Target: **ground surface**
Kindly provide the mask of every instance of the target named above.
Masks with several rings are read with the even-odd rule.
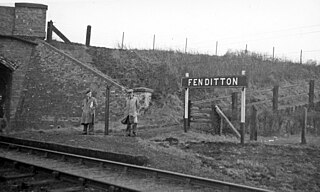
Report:
[[[300,138],[292,136],[288,138],[259,138],[257,142],[252,142],[246,141],[245,145],[240,145],[238,140],[234,137],[228,136],[215,136],[194,131],[184,133],[182,127],[177,125],[168,127],[140,128],[138,137],[124,137],[123,127],[112,131],[109,136],[104,136],[102,129],[97,129],[95,135],[81,135],[81,128],[77,127],[51,130],[39,130],[9,134],[9,136],[24,138],[82,147],[95,148],[107,151],[135,155],[142,155],[148,157],[149,161],[147,166],[162,169],[231,182],[269,189],[277,191],[320,191],[320,138],[311,137],[307,137],[308,145],[299,145]]]

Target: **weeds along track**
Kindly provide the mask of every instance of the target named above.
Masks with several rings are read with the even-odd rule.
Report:
[[[15,167],[20,167],[17,165],[24,165],[29,171],[23,173],[29,180],[15,184],[16,188],[28,187],[35,183],[58,182],[62,182],[69,181],[62,187],[67,188],[72,183],[71,187],[79,191],[88,191],[89,188],[92,191],[183,191],[262,191],[267,192],[268,190],[230,183],[177,173],[128,164],[90,157],[56,151],[29,146],[22,145],[9,142],[0,141],[0,154],[1,162],[14,162]],[[6,174],[13,171],[8,170],[6,165],[2,164],[2,172],[0,168],[0,174],[4,181],[9,180]],[[50,178],[45,180],[46,176],[39,176],[41,172],[49,173]],[[19,179],[18,175],[10,177]],[[55,191],[53,189],[46,191]],[[43,179],[36,179],[38,177]]]

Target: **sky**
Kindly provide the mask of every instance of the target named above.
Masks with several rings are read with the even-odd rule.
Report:
[[[21,2],[36,3],[48,5],[47,16],[47,21],[52,20],[55,26],[72,42],[85,43],[87,26],[91,25],[91,45],[100,47],[115,48],[121,47],[123,37],[123,43],[126,48],[139,49],[153,49],[153,42],[156,49],[186,51],[190,53],[200,53],[214,55],[223,55],[228,51],[243,51],[247,47],[248,51],[272,56],[274,47],[275,57],[299,62],[301,50],[303,63],[309,60],[316,60],[320,65],[320,0],[314,0],[28,0],[24,1],[0,0],[0,6],[14,6],[14,2]],[[56,35],[54,39],[60,39]]]

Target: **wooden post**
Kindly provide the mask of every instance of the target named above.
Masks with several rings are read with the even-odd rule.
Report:
[[[245,104],[246,106],[245,101],[246,101],[245,92],[246,88],[244,87],[243,86],[241,93],[241,119],[240,123],[241,137],[241,144],[244,144],[245,130]],[[245,75],[245,71],[243,69],[242,74],[243,75]]]
[[[123,49],[124,39],[124,31],[122,35],[122,40],[121,49]]]
[[[247,45],[246,43],[245,50],[245,54],[247,54]]]
[[[220,120],[219,133],[218,133],[220,137],[222,135],[223,125],[223,118],[219,118],[222,120]]]
[[[215,110],[220,116],[222,120],[224,118],[227,124],[229,124],[229,125],[235,133],[238,138],[242,137],[241,136],[241,135],[238,131],[229,120],[226,116],[221,110],[218,106],[214,106],[215,108]]]
[[[218,49],[218,41],[216,41],[216,49],[215,54],[217,57]]]
[[[274,63],[275,55],[275,47],[273,47],[273,57],[272,58],[274,59],[272,59]]]
[[[153,51],[155,48],[155,35],[154,33],[153,42]]]
[[[277,123],[279,119],[278,110],[278,105],[279,101],[278,103],[279,93],[279,85],[275,85],[273,89],[273,115],[271,121],[272,119],[272,126],[274,125],[278,125]],[[270,131],[271,133],[271,128],[269,129]]]
[[[277,86],[274,86],[273,91],[273,110],[275,113],[278,109],[278,103],[279,89],[279,85],[275,85]]]
[[[251,124],[250,128],[251,126],[250,136],[250,140],[254,140],[257,141],[257,110],[255,106],[253,104],[252,109],[250,125]]]
[[[184,119],[184,131],[187,132],[188,128],[188,116],[189,118],[188,110],[189,94],[189,88],[185,88],[185,107],[184,112],[185,110]],[[186,72],[185,77],[189,77],[189,73],[187,73]]]
[[[47,40],[48,42],[52,41],[52,35],[53,27],[53,23],[51,19],[48,23],[47,28]]]
[[[237,92],[233,92],[232,95],[232,120],[235,121],[238,119],[238,110],[237,112],[238,108],[238,94]]]
[[[87,27],[86,40],[86,46],[90,46],[91,32],[91,27],[89,24]]]
[[[56,33],[55,34],[59,36],[65,43],[71,43],[71,41],[57,28],[53,25],[52,26],[52,31]]]
[[[314,92],[315,82],[314,80],[310,80],[309,85],[309,109],[313,109],[314,107],[314,95],[315,97]]]
[[[302,51],[301,49],[300,56],[300,64],[302,64]]]
[[[187,41],[188,39],[186,37],[185,48],[185,53],[187,53]]]
[[[106,91],[105,107],[105,135],[109,135],[109,111],[110,95],[110,88],[107,84]]]
[[[305,106],[304,111],[304,125],[302,126],[301,137],[301,144],[306,144],[306,134],[307,120],[307,109]]]
[[[210,112],[211,116],[210,114],[211,120],[211,127],[214,131],[215,135],[216,134],[216,130],[215,127],[217,119],[215,117],[215,106],[213,102],[211,104],[211,114]]]

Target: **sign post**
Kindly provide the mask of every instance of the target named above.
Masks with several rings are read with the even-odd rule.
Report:
[[[245,91],[248,84],[247,82],[247,78],[245,75],[245,71],[242,71],[242,74],[237,76],[228,76],[206,77],[201,77],[193,78],[189,77],[189,73],[186,73],[185,78],[182,78],[182,85],[185,89],[185,98],[184,105],[185,103],[184,124],[184,128],[185,132],[187,132],[189,119],[188,112],[189,88],[204,88],[225,87],[225,88],[232,87],[237,87],[242,88],[241,93],[241,119],[240,123],[241,135],[241,144],[245,143],[244,142],[245,126]]]
[[[245,93],[246,89],[244,86],[241,91],[241,119],[240,123],[241,137],[241,144],[244,144],[245,130],[245,102],[246,100],[245,95],[246,97]],[[242,75],[245,76],[245,71],[242,71]]]
[[[185,88],[185,108],[184,112],[185,110],[184,117],[184,130],[186,133],[189,127],[188,124],[189,118],[188,120],[189,115],[188,117],[188,112],[189,96],[189,88]],[[189,77],[189,73],[186,73],[185,76],[187,78]]]

